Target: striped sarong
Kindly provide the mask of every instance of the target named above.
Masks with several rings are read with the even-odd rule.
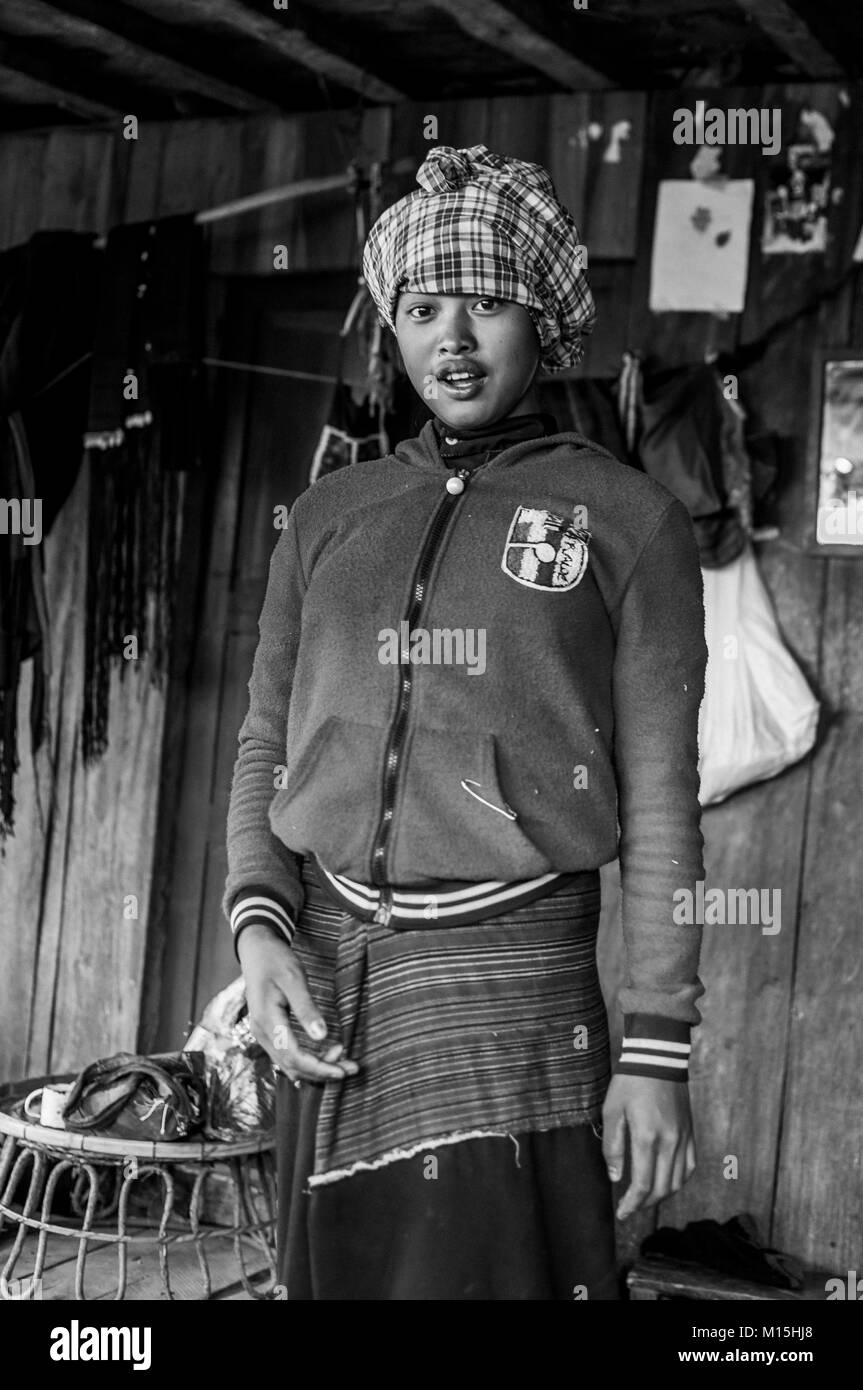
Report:
[[[302,1044],[318,1055],[337,1038],[361,1069],[357,1076],[325,1083],[319,1114],[311,1188],[445,1144],[482,1136],[546,1130],[599,1120],[610,1075],[608,1024],[595,961],[600,902],[600,872],[589,870],[553,894],[475,925],[396,927],[361,921],[333,904],[321,888],[309,860],[303,860],[304,895],[294,945],[329,1030],[325,1044]]]

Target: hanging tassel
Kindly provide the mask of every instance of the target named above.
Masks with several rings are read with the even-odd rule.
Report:
[[[88,558],[88,597],[84,704],[81,735],[84,764],[92,765],[107,749],[111,672],[118,666],[121,682],[133,661],[125,654],[129,637],[137,637],[137,662],[150,658],[150,683],[160,687],[168,674],[176,588],[176,561],[179,536],[181,473],[161,467],[159,429],[131,429],[120,447],[90,455],[91,474]]]
[[[636,352],[624,351],[623,356],[623,364],[618,381],[617,398],[618,413],[626,445],[630,455],[634,455],[636,445],[640,420],[642,397],[642,382],[641,355]]]

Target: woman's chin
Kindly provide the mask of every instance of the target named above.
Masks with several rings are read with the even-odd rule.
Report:
[[[495,423],[501,419],[506,412],[491,402],[476,400],[466,400],[462,402],[443,402],[439,397],[434,404],[434,412],[444,425],[454,428],[477,428]]]

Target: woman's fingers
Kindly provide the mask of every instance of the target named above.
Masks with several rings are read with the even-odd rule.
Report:
[[[694,1138],[691,1134],[687,1140],[686,1149],[685,1174],[684,1181],[688,1181],[695,1171],[697,1164],[697,1156]]]
[[[614,1183],[620,1181],[623,1174],[625,1155],[625,1139],[626,1123],[624,1111],[620,1109],[603,1114],[603,1155],[608,1171],[610,1180]]]
[[[675,1189],[673,1181],[675,1163],[679,1147],[661,1140],[656,1150],[653,1185],[652,1189],[642,1204],[645,1209],[655,1205],[671,1195]]]
[[[281,987],[299,1024],[312,1039],[318,1042],[323,1041],[327,1034],[326,1024],[320,1011],[312,999],[303,968],[296,956],[292,951],[285,959],[280,976],[277,982]]]
[[[671,1183],[671,1191],[676,1192],[682,1188],[688,1179],[687,1162],[687,1144],[681,1141],[675,1153]]]
[[[346,1075],[355,1074],[358,1069],[354,1063],[345,1063],[338,1065],[322,1060],[300,1047],[288,1025],[283,1046],[276,1050],[275,1060],[280,1069],[293,1079],[321,1082],[331,1079],[343,1079]]]
[[[321,1059],[303,1049],[288,1021],[288,1015],[283,1006],[270,1013],[269,1021],[250,1018],[250,1026],[257,1039],[268,1053],[278,1068],[293,1080],[305,1080],[321,1082],[331,1079],[342,1079],[359,1071],[355,1063],[345,1060],[338,1064]],[[328,1053],[335,1051],[331,1046]]]
[[[654,1142],[634,1134],[630,1131],[631,1178],[629,1187],[618,1205],[616,1213],[618,1219],[625,1219],[643,1206],[653,1191],[657,1155]]]
[[[290,1014],[305,1034],[316,1042],[325,1042],[327,1035],[327,1028],[320,1010],[312,998],[301,962],[284,941],[262,934],[256,939],[248,935],[255,929],[249,927],[244,935],[248,938],[242,960],[249,1010],[249,1025],[255,1037],[279,1069],[293,1080],[302,1079],[319,1082],[354,1075],[359,1071],[358,1065],[344,1056],[344,1047],[333,1039],[319,1058],[302,1046],[302,1034],[292,1026]]]
[[[285,972],[284,979],[279,982],[296,1019],[310,1037],[317,1041],[322,1041],[326,1038],[327,1030],[322,1014],[312,999],[304,971],[297,957],[292,953],[284,968]],[[307,1071],[312,1063],[312,1069],[318,1078],[330,1076],[339,1077],[355,1074],[360,1070],[355,1062],[341,1056],[344,1050],[340,1043],[334,1042],[326,1049],[321,1060],[299,1049],[292,1031],[288,1027],[288,1034],[299,1054],[299,1060]]]

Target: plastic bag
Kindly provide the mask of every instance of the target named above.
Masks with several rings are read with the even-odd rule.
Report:
[[[700,712],[699,735],[700,802],[704,806],[720,802],[742,787],[774,776],[810,752],[816,737],[819,707],[796,663],[783,642],[751,546],[747,546],[738,558],[717,569],[702,569],[708,652],[705,693]]]
[[[246,1004],[244,978],[238,977],[207,1004],[201,1019],[184,1044],[184,1051],[201,1053],[204,1059],[208,1099],[207,1115],[204,1133],[208,1139],[229,1140],[265,1133],[273,1129],[275,1124],[275,1077],[271,1060],[265,1051],[251,1036],[245,1023]]]

